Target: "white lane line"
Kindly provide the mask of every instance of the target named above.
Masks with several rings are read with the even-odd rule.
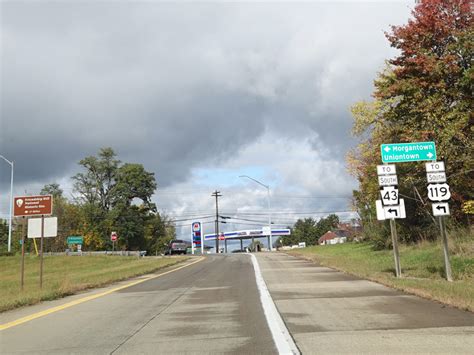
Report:
[[[301,354],[284,323],[269,292],[266,284],[261,273],[257,258],[252,254],[250,254],[255,273],[256,281],[260,296],[260,299],[268,325],[272,334],[272,336],[279,354]]]

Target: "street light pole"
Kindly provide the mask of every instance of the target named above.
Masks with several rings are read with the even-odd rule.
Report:
[[[0,155],[0,159],[1,158],[7,162],[11,167],[11,183],[10,196],[9,217],[9,223],[8,244],[8,252],[11,252],[11,244],[12,224],[12,218],[13,198],[13,187],[14,167],[14,162],[7,159],[4,156]]]
[[[273,243],[272,239],[271,220],[271,215],[270,196],[270,187],[251,177],[246,175],[241,175],[240,178],[247,178],[266,188],[267,190],[267,203],[269,216],[268,217],[269,237],[270,241],[269,246],[270,251],[273,251],[272,243]]]

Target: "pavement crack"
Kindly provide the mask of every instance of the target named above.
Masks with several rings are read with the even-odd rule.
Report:
[[[147,321],[143,324],[135,331],[127,337],[115,348],[110,352],[110,355],[112,355],[126,343],[137,334],[152,321],[167,310],[183,296],[192,288],[192,286],[187,288],[170,302],[169,304],[153,316]]]

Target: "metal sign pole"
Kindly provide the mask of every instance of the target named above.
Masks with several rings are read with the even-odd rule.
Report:
[[[25,224],[26,220],[25,217],[21,217],[23,218],[22,229],[22,236],[21,234],[22,242],[22,247],[21,254],[22,252],[21,265],[21,289],[23,292],[24,286],[24,269],[25,249],[25,240],[26,228]]]
[[[44,232],[44,215],[42,215],[41,220],[41,232],[40,251],[40,288],[42,288],[43,282],[43,250]]]
[[[450,266],[448,243],[446,229],[445,221],[443,216],[439,216],[438,218],[439,220],[439,224],[442,237],[443,241],[443,248],[445,265],[446,277],[447,281],[451,282],[453,281],[452,277],[451,264]]]
[[[204,236],[203,223],[202,221],[200,222],[201,228],[201,255],[204,255]]]
[[[396,278],[397,277],[401,277],[401,271],[399,254],[398,247],[398,239],[396,226],[395,219],[390,219],[390,225],[391,233],[393,248],[395,263]]]

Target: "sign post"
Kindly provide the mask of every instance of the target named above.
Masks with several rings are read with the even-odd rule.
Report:
[[[115,250],[115,242],[116,242],[118,237],[117,232],[113,231],[114,232],[111,232],[112,249],[113,253]]]
[[[191,234],[191,247],[192,253],[194,256],[195,250],[199,245],[201,248],[201,253],[202,251],[202,245],[203,247],[202,238],[202,223],[197,221],[192,223]]]
[[[443,243],[443,251],[445,267],[446,278],[449,282],[453,281],[452,276],[452,272],[449,257],[449,252],[448,243],[445,220],[445,216],[450,214],[448,201],[451,196],[449,186],[446,182],[446,175],[444,162],[439,162],[435,161],[430,163],[426,163],[425,166],[427,174],[428,186],[428,198],[433,202],[432,207],[433,215],[438,218],[438,222]]]
[[[376,200],[377,219],[380,220],[390,219],[390,226],[395,267],[395,273],[397,278],[401,277],[401,268],[398,245],[398,237],[395,219],[406,218],[406,216],[404,200],[399,198],[398,183],[398,179],[396,173],[396,169],[395,165],[379,165],[377,168],[378,177],[380,189],[380,200]]]
[[[22,247],[21,254],[22,252],[21,265],[21,289],[23,292],[24,286],[24,269],[25,249],[25,244],[26,224],[26,219],[23,215],[22,220],[22,232],[21,237],[22,243]]]
[[[40,245],[40,278],[39,283],[41,289],[43,282],[43,253],[44,223],[44,215],[52,215],[53,195],[37,195],[35,196],[20,196],[14,198],[14,204],[13,208],[15,217],[28,217],[41,215],[41,219],[40,236],[41,240]],[[22,235],[22,249],[21,272],[21,288],[23,291],[24,283],[24,232]],[[55,219],[56,232],[51,236],[57,236],[57,219]],[[28,220],[28,235],[30,231],[30,225]]]

